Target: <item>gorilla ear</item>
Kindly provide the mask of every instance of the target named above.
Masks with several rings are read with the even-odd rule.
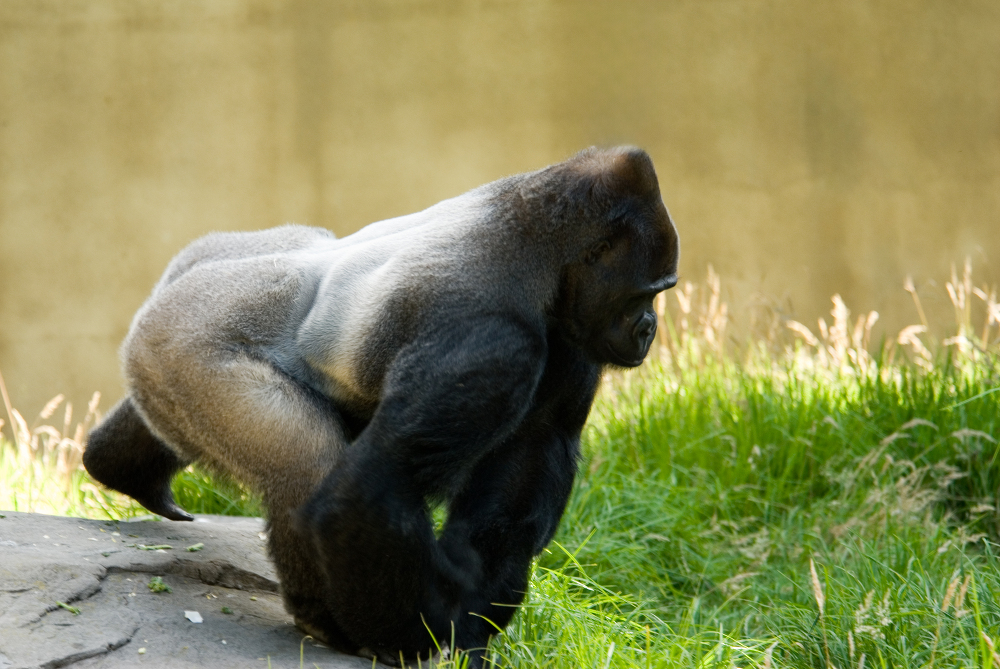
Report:
[[[636,147],[624,146],[605,150],[592,148],[578,154],[579,163],[578,168],[583,176],[592,179],[591,193],[597,199],[612,199],[629,195],[642,197],[659,196],[658,182],[651,159],[645,151]]]

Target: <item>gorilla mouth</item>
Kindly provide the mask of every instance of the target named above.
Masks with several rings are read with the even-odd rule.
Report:
[[[643,350],[637,358],[629,359],[619,353],[609,341],[606,346],[607,352],[609,353],[612,363],[624,367],[634,368],[642,364],[648,350],[649,349]]]

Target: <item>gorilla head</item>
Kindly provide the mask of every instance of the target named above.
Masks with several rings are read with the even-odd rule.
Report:
[[[584,215],[595,224],[588,226],[591,238],[578,249],[577,258],[566,266],[561,277],[560,298],[557,302],[558,317],[567,335],[580,346],[593,363],[635,368],[644,360],[655,335],[658,320],[653,307],[653,297],[677,284],[679,242],[675,227],[661,199],[656,175],[648,155],[639,149],[626,148],[608,151],[589,150],[580,154],[570,163],[557,166],[588,188]]]
[[[588,150],[549,168],[500,180],[411,215],[375,223],[341,240],[320,229],[289,226],[258,232],[213,234],[193,243],[176,256],[135,318],[121,352],[130,393],[90,435],[83,463],[96,479],[137,499],[153,511],[177,520],[192,519],[174,503],[169,482],[177,469],[197,459],[262,492],[269,511],[270,545],[286,605],[301,628],[343,650],[387,658],[426,657],[437,639],[466,650],[481,649],[511,618],[527,591],[531,560],[550,542],[562,515],[577,469],[579,438],[605,365],[634,368],[645,358],[657,329],[653,298],[677,283],[678,235],[662,202],[652,163],[643,150],[626,148]],[[437,537],[427,508],[433,498],[447,503],[448,521]],[[481,652],[472,654],[470,667],[482,666]]]

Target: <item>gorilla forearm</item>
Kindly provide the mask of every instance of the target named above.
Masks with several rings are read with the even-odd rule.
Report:
[[[483,648],[494,633],[507,624],[525,595],[532,558],[550,541],[569,496],[576,467],[578,444],[577,437],[553,433],[543,440],[536,433],[524,440],[520,434],[483,457],[449,508],[448,519],[440,541],[435,540],[424,501],[398,467],[376,460],[354,460],[331,473],[303,511],[330,579],[328,587],[333,610],[346,613],[333,616],[338,626],[360,645],[381,650],[387,648],[386,639],[393,638],[396,648],[410,654],[427,648],[427,629],[441,642],[454,635],[459,648]],[[395,603],[389,609],[381,603],[388,599]]]
[[[599,380],[597,370],[576,352],[550,336],[549,364],[539,385],[538,402],[510,441],[483,458],[461,493],[456,496],[449,508],[448,520],[441,542],[468,545],[481,559],[482,582],[463,601],[461,610],[473,614],[464,616],[460,628],[465,649],[482,647],[497,629],[506,626],[525,596],[532,559],[544,549],[556,531],[571,491],[577,468],[580,435]]]
[[[450,507],[448,523],[441,538],[442,544],[466,548],[480,558],[480,581],[475,588],[467,591],[460,607],[461,615],[456,626],[456,636],[462,648],[482,648],[496,631],[506,626],[526,594],[532,559],[548,544],[556,530],[570,492],[576,468],[578,440],[571,436],[554,433],[546,440],[517,441],[491,455],[481,463],[466,489]]]

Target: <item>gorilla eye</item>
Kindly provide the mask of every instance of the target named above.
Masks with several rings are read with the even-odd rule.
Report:
[[[589,249],[584,260],[588,264],[593,264],[597,262],[603,254],[610,250],[611,246],[607,240],[602,240]]]

